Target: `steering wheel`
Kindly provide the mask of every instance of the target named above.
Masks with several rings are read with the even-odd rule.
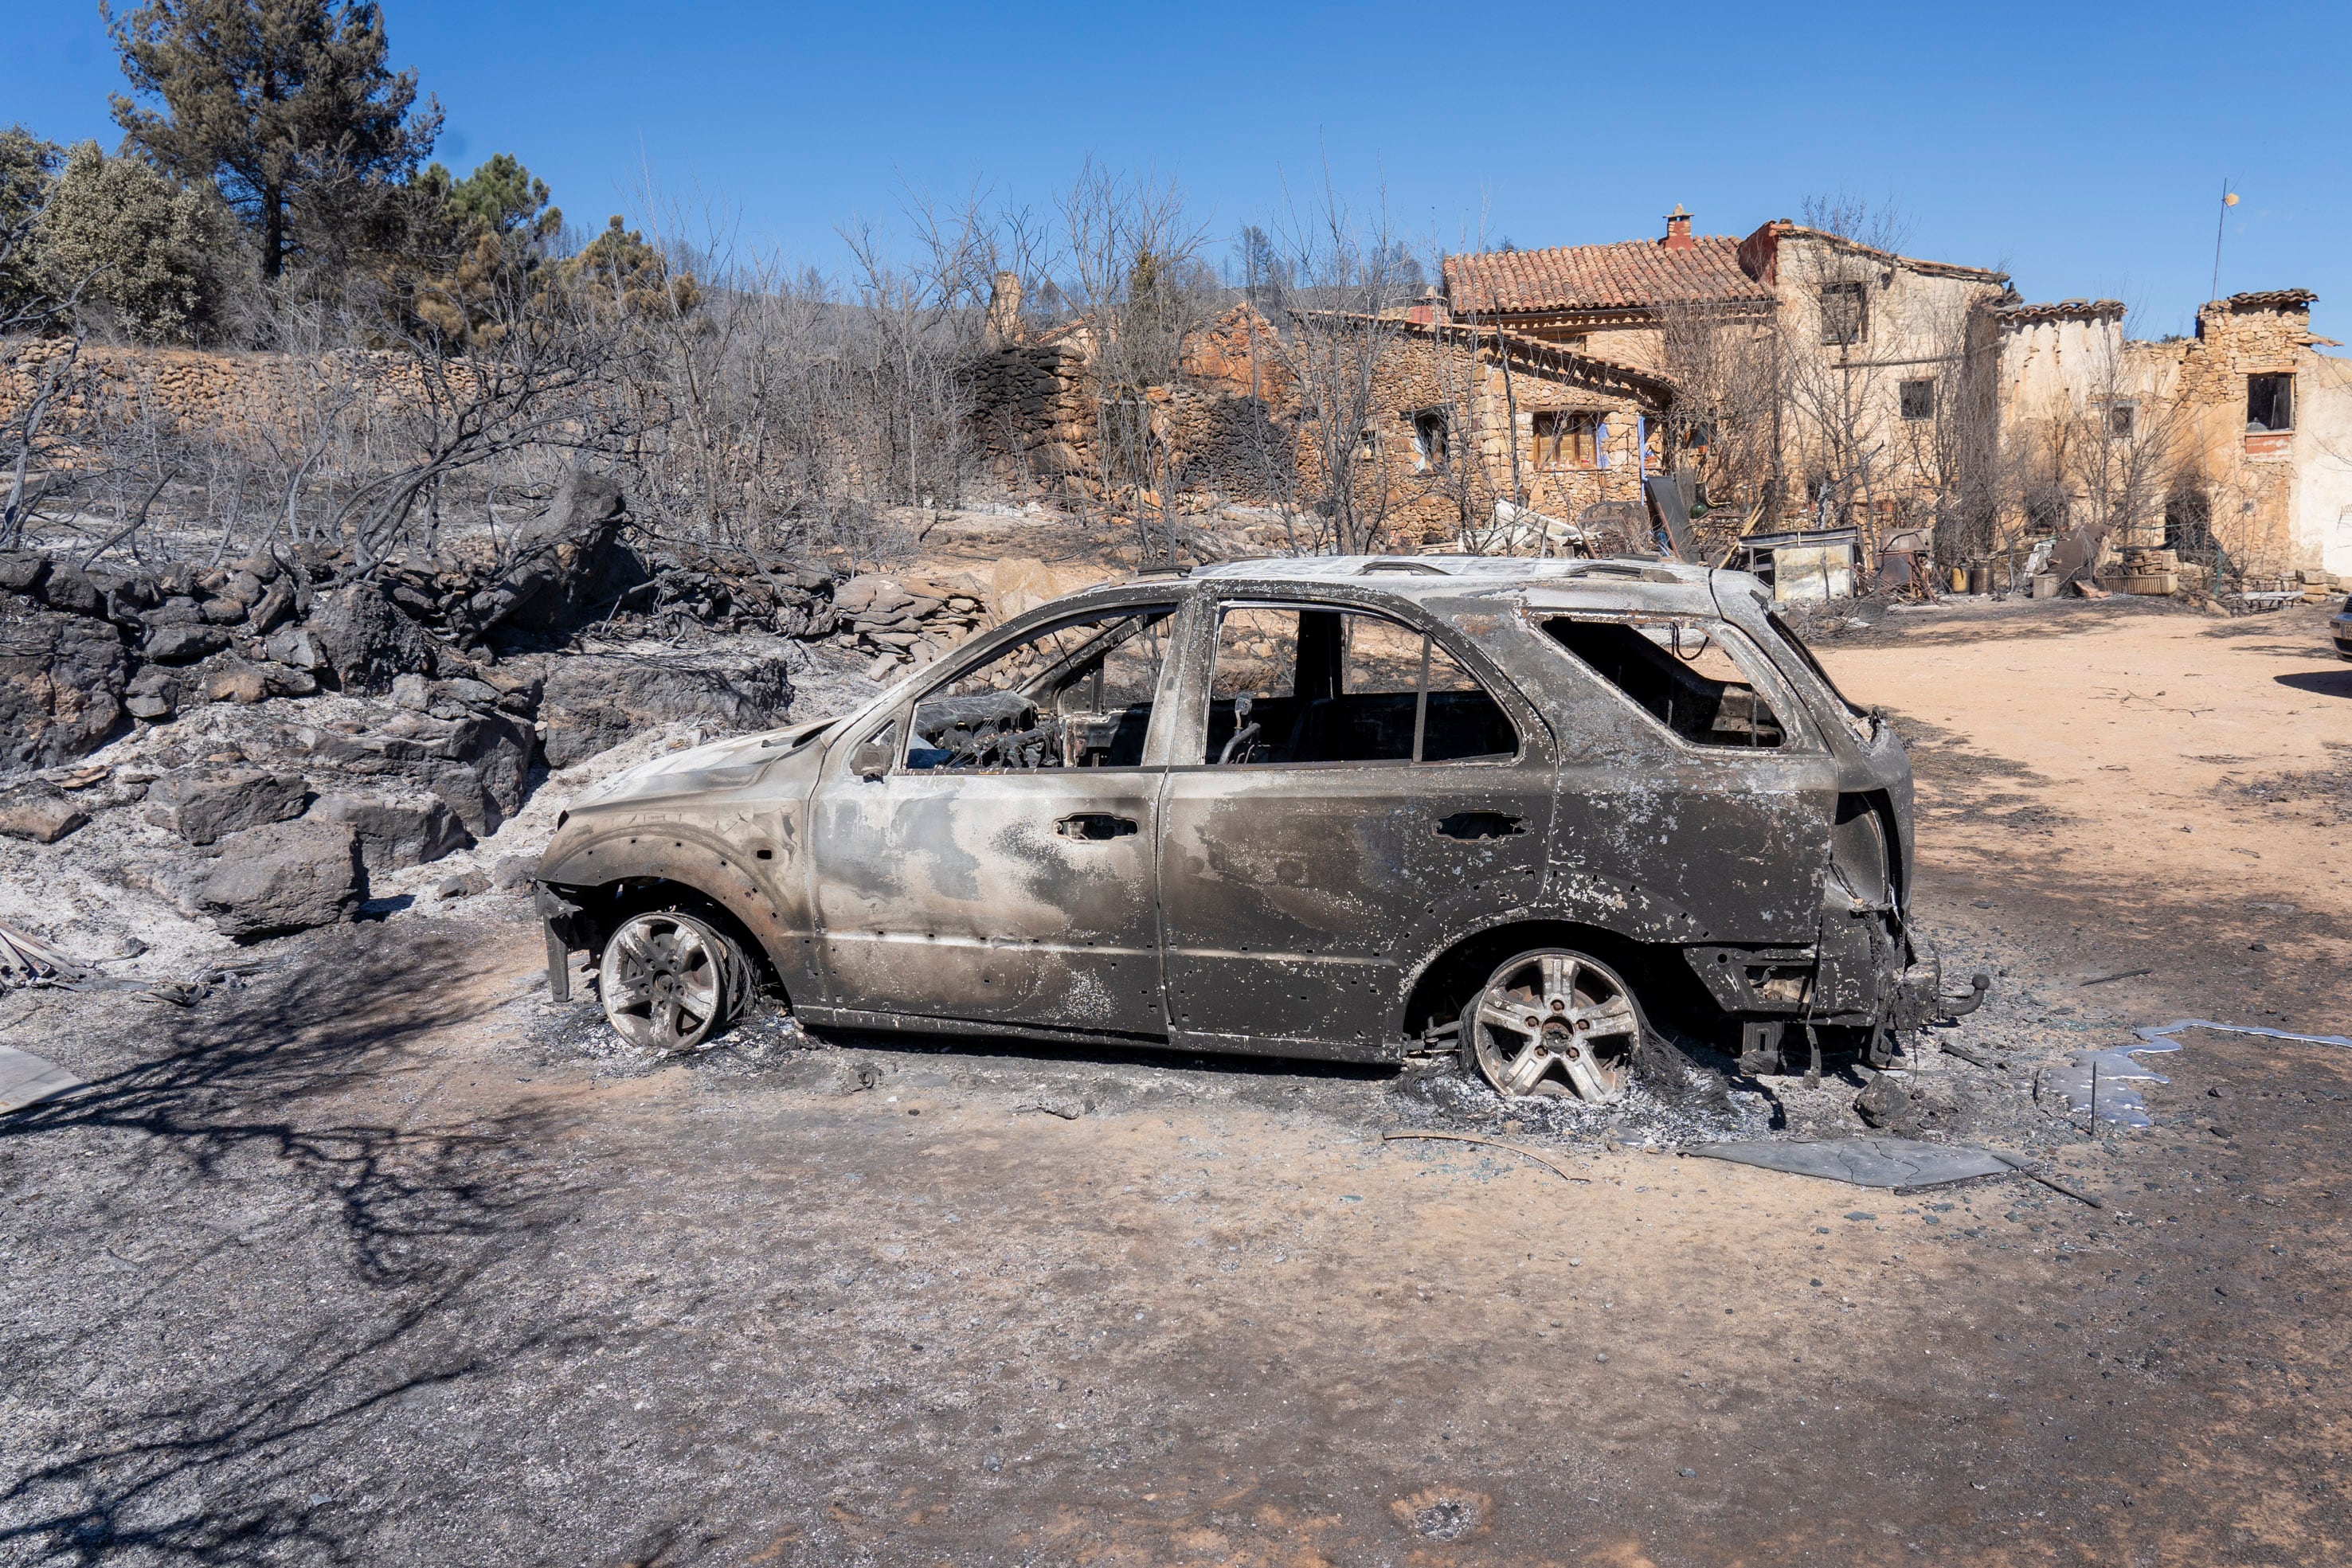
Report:
[[[1255,702],[1252,696],[1244,695],[1235,697],[1234,711],[1238,727],[1221,750],[1218,759],[1219,765],[1228,765],[1238,748],[1242,751],[1243,760],[1247,763],[1253,744],[1261,731],[1261,725],[1249,721],[1249,715]]]
[[[1001,730],[992,725],[984,725],[976,732],[960,735],[951,730],[936,743],[951,754],[943,767],[950,769],[1034,769],[1042,766],[1054,737],[1051,727],[1057,721],[1043,718],[1037,727],[1020,730]]]

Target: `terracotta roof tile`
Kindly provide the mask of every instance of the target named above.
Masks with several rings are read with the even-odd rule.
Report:
[[[2119,300],[2071,298],[2054,302],[2027,303],[2023,302],[1992,307],[1990,314],[2003,323],[2029,323],[2071,319],[2121,319],[2126,313],[2126,307]]]
[[[1689,248],[1669,248],[1663,241],[1651,240],[1445,256],[1443,275],[1448,301],[1457,315],[1475,311],[1554,312],[1635,308],[1670,302],[1730,302],[1770,304],[1772,292],[1741,270],[1738,258],[1739,241],[1727,236],[1695,236]]]
[[[2297,309],[2316,301],[2318,296],[2311,290],[2295,287],[2284,289],[2246,292],[2232,295],[2222,302],[2232,309]]]

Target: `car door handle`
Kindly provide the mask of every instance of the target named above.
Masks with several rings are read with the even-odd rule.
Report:
[[[1135,834],[1139,824],[1132,819],[1097,812],[1074,814],[1058,820],[1055,825],[1056,833],[1066,838],[1089,841],[1100,841]]]
[[[1456,840],[1472,841],[1523,834],[1526,831],[1519,816],[1499,812],[1474,810],[1456,813],[1439,820],[1435,825],[1436,835]]]

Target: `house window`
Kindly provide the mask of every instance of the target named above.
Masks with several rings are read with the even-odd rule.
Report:
[[[1925,421],[1934,418],[1936,408],[1936,386],[1932,379],[1902,381],[1898,387],[1901,416],[1906,421]]]
[[[2293,375],[2289,373],[2257,373],[2249,375],[2246,434],[2257,434],[2293,430]]]
[[[1412,428],[1416,472],[1436,472],[1445,469],[1448,460],[1448,423],[1445,413],[1440,410],[1424,410],[1408,415]]]
[[[1590,413],[1550,411],[1534,414],[1534,436],[1538,467],[1544,469],[1587,468],[1597,466],[1599,416]]]
[[[1829,282],[1821,286],[1821,304],[1822,321],[1822,341],[1825,344],[1852,345],[1866,340],[1868,324],[1865,285],[1859,282]]]
[[[2106,434],[2111,441],[2128,441],[2133,438],[2136,429],[2136,404],[2128,402],[2115,402],[2105,406]]]

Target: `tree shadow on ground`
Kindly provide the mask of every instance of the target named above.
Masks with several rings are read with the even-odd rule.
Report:
[[[0,1118],[0,1166],[47,1225],[16,1251],[17,1311],[4,1345],[16,1430],[0,1436],[0,1556],[15,1561],[250,1562],[265,1555],[358,1561],[357,1518],[329,1504],[402,1401],[548,1353],[586,1332],[583,1315],[552,1300],[519,1313],[513,1302],[536,1289],[530,1262],[592,1194],[541,1156],[576,1118],[547,1108],[497,1106],[436,1122],[352,1114],[416,1068],[420,1041],[488,1010],[478,988],[417,981],[466,972],[475,956],[459,941],[347,931],[261,983],[162,1020],[120,998],[93,998],[83,1024],[152,1030],[143,1058],[58,1099]]]

